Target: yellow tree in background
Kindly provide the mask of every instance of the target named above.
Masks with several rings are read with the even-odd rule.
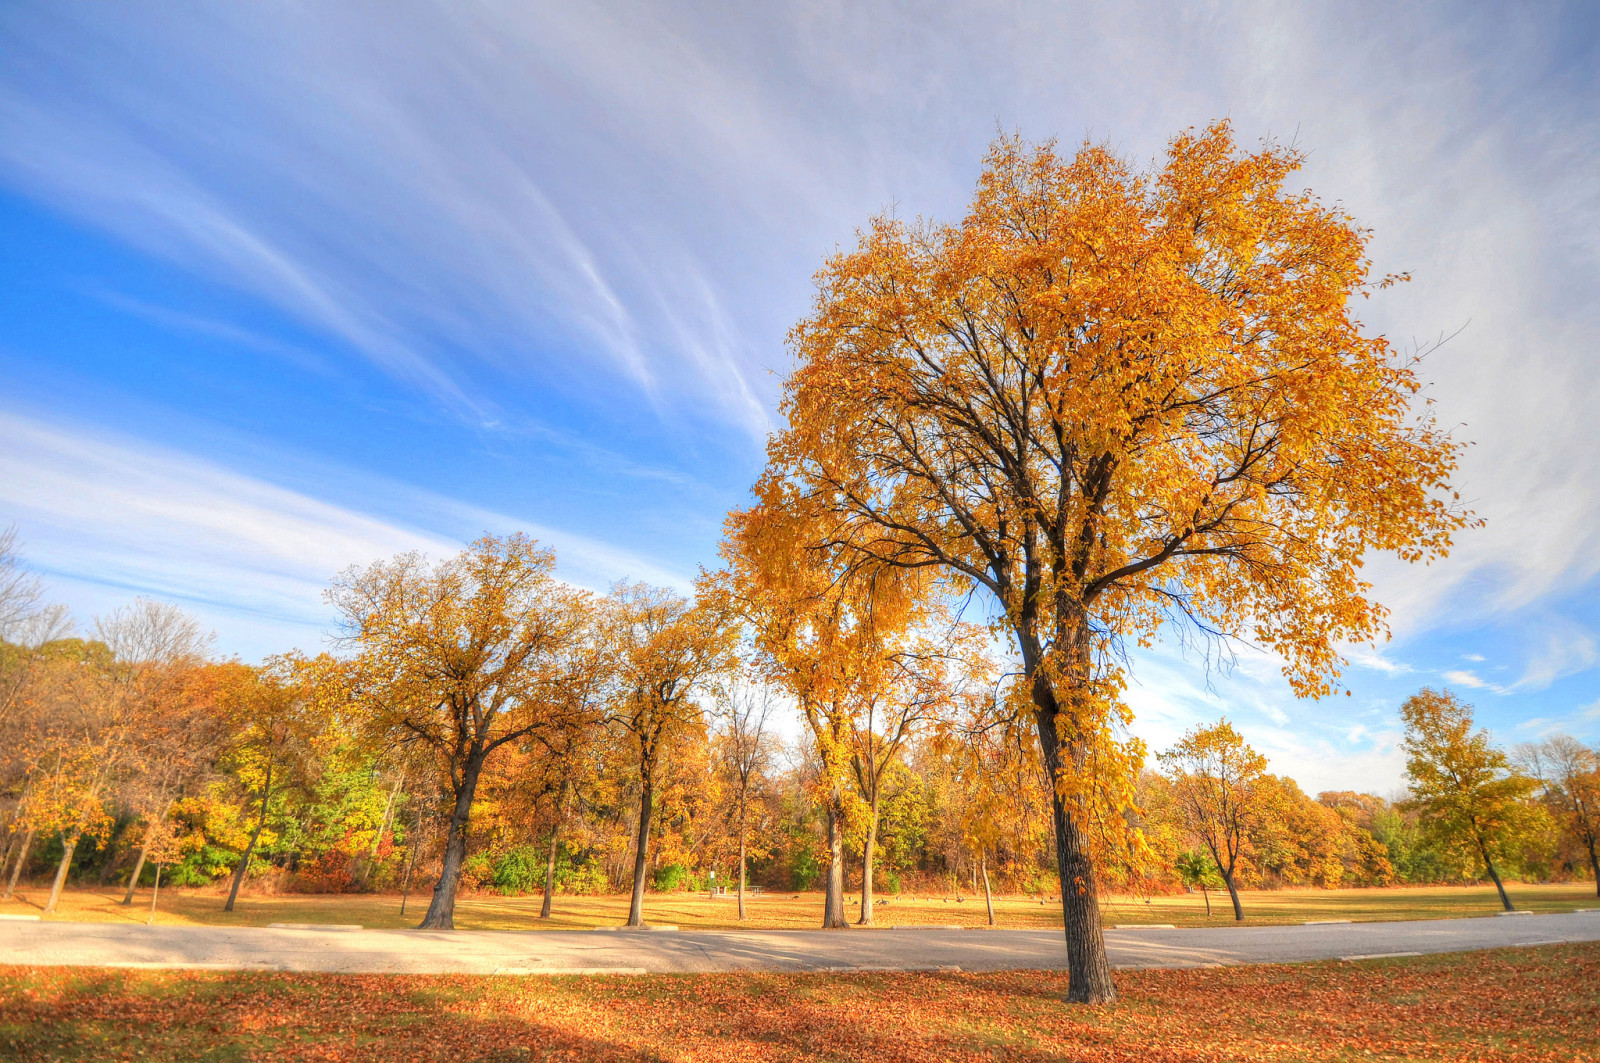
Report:
[[[717,595],[748,624],[765,678],[793,697],[814,746],[818,764],[817,797],[825,813],[828,866],[825,880],[823,928],[847,927],[844,899],[845,839],[849,774],[859,752],[862,728],[872,729],[871,710],[883,704],[901,674],[900,651],[921,616],[925,580],[921,571],[890,566],[845,568],[835,553],[812,547],[821,531],[812,521],[815,515],[778,490],[770,490],[756,507],[728,515],[722,554],[729,570],[704,579],[706,596]],[[881,753],[881,734],[872,744]]]
[[[1469,865],[1481,865],[1495,885],[1505,911],[1514,910],[1495,862],[1515,850],[1519,842],[1539,828],[1539,810],[1526,801],[1537,785],[1533,779],[1513,771],[1505,753],[1491,743],[1486,730],[1473,730],[1473,709],[1449,692],[1424,688],[1404,702],[1399,710],[1406,729],[1403,748],[1407,756],[1406,774],[1412,795],[1408,804],[1420,814],[1423,827],[1441,846],[1462,856]]]
[[[703,741],[703,719],[696,696],[708,692],[712,681],[732,668],[735,633],[718,609],[694,603],[672,591],[636,584],[617,586],[607,606],[602,628],[605,640],[615,653],[616,687],[605,719],[631,740],[636,758],[639,799],[628,926],[644,926],[642,908],[651,829],[662,771],[676,744],[699,729]]]
[[[1382,636],[1385,617],[1359,573],[1367,553],[1386,550],[1411,561],[1440,556],[1468,519],[1449,499],[1457,446],[1418,411],[1414,367],[1382,338],[1363,334],[1354,301],[1370,291],[1365,231],[1341,210],[1284,185],[1303,157],[1278,145],[1244,153],[1222,123],[1173,138],[1160,165],[1141,173],[1103,147],[1085,146],[1072,158],[1004,136],[990,148],[969,213],[955,226],[880,218],[818,273],[815,308],[790,334],[798,364],[785,389],[787,429],[769,441],[769,467],[755,489],[763,507],[796,502],[816,513],[816,542],[838,551],[851,568],[906,567],[985,591],[1022,661],[1022,685],[1056,794],[1053,811],[1073,1001],[1113,1000],[1098,911],[1096,865],[1102,838],[1117,845],[1142,751],[1119,738],[1125,640],[1148,641],[1169,618],[1276,649],[1297,693],[1327,694],[1343,643]]]
[[[1246,850],[1263,816],[1268,796],[1264,791],[1267,759],[1252,749],[1225,719],[1210,727],[1192,730],[1171,750],[1159,756],[1171,773],[1175,799],[1187,826],[1209,853],[1230,895],[1236,920],[1245,919],[1237,885],[1242,863],[1248,860]]]
[[[319,683],[334,667],[328,658],[311,661],[293,654],[270,658],[259,668],[235,662],[220,666],[218,704],[230,730],[224,759],[233,775],[249,793],[256,819],[234,870],[224,911],[232,912],[267,823],[273,799],[293,783],[301,781],[303,767],[318,734],[326,729],[327,710]]]
[[[345,673],[347,696],[363,730],[377,742],[419,743],[432,754],[452,801],[441,873],[421,928],[452,928],[456,895],[466,855],[471,811],[485,764],[496,751],[539,730],[592,723],[573,717],[562,691],[575,654],[581,659],[586,620],[593,606],[588,597],[553,578],[554,555],[519,533],[503,538],[485,536],[455,556],[431,565],[415,553],[344,573],[328,594],[343,616],[346,644],[357,652]]]

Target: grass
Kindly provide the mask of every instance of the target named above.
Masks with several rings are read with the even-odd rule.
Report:
[[[1120,973],[1118,1002],[1093,1009],[1065,1005],[1066,976],[1061,973],[709,975],[583,978],[314,975],[0,967],[0,1058],[21,1061],[135,1060],[604,1060],[703,1061],[823,1060],[1194,1061],[1279,1060],[1573,1061],[1600,1058],[1600,945],[1582,944],[1363,962]]]
[[[1334,919],[1371,921],[1488,915],[1500,909],[1492,886],[1367,889],[1246,891],[1242,896],[1248,924],[1265,925]],[[158,924],[263,925],[274,922],[359,924],[371,928],[414,927],[426,909],[428,895],[412,895],[405,916],[400,916],[398,895],[241,895],[234,913],[222,912],[226,893],[210,889],[162,890],[156,918]],[[748,920],[739,923],[733,897],[711,899],[697,893],[647,894],[645,921],[706,929],[813,929],[821,923],[822,894],[781,894],[747,898]],[[557,897],[551,920],[539,920],[539,896],[504,897],[487,893],[459,899],[455,925],[462,930],[586,929],[623,923],[627,910],[627,897]],[[1106,924],[1167,923],[1183,926],[1225,926],[1234,923],[1226,895],[1213,893],[1209,918],[1201,894],[1147,898],[1108,896],[1102,905]],[[877,926],[982,925],[987,921],[981,896],[946,897],[921,894],[890,897],[874,911]],[[65,891],[53,919],[144,923],[149,913],[149,891],[141,891],[132,907],[121,906],[122,889]],[[1511,884],[1508,888],[1517,907],[1550,913],[1599,906],[1592,883],[1555,885]],[[1011,896],[996,899],[997,925],[1004,927],[1060,927],[1060,906],[1052,900]],[[23,888],[11,901],[0,903],[0,914],[39,914],[49,891]]]

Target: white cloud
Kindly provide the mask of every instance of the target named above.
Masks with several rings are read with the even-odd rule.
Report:
[[[686,588],[685,577],[604,543],[381,480],[345,481],[343,506],[225,469],[214,463],[132,440],[47,423],[0,410],[0,522],[16,521],[26,542],[26,556],[80,612],[104,611],[127,597],[142,594],[185,604],[217,626],[225,647],[258,654],[316,642],[334,619],[320,598],[331,577],[346,568],[411,550],[446,556],[483,531],[524,530],[557,551],[559,572],[570,581],[598,590],[622,576]]]

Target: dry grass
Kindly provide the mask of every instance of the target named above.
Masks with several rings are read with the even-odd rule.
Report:
[[[1374,1059],[1432,1061],[1571,1061],[1600,1059],[1600,946],[1584,944],[1380,961],[1121,973],[1117,1004],[1092,1009],[1065,1005],[1066,976],[1055,972],[940,974],[659,975],[633,978],[307,975],[0,967],[0,1058],[24,1062],[96,1060],[434,1060],[455,1062],[524,1060],[757,1061],[775,1060],[1012,1061],[1338,1061]]]
[[[1248,924],[1263,925],[1330,919],[1370,921],[1487,915],[1500,909],[1492,886],[1369,889],[1250,891],[1243,895]],[[162,924],[257,925],[279,922],[358,924],[375,929],[414,926],[427,906],[427,894],[413,895],[402,917],[396,895],[242,895],[233,914],[221,911],[226,895],[218,890],[163,890],[155,920]],[[819,926],[823,900],[820,894],[780,894],[748,899],[748,920],[739,923],[733,897],[711,899],[697,893],[648,894],[645,920],[691,928],[801,929]],[[464,897],[457,903],[456,926],[461,929],[586,929],[625,921],[627,897],[557,897],[551,920],[539,920],[539,896],[505,897],[490,894]],[[1170,923],[1182,926],[1229,925],[1234,921],[1225,894],[1212,896],[1212,913],[1208,918],[1201,895],[1151,898],[1110,897],[1104,905],[1105,923]],[[931,897],[924,895],[890,897],[874,911],[876,925],[978,925],[986,920],[982,897]],[[53,919],[144,923],[149,913],[150,892],[142,891],[131,908],[120,905],[122,890],[68,890]],[[1592,884],[1546,885],[1512,884],[1509,889],[1518,907],[1540,912],[1599,906]],[[1012,927],[1060,927],[1060,906],[1033,898],[1005,897],[996,900],[997,924]],[[0,915],[40,913],[47,889],[21,889],[16,898],[0,904]]]

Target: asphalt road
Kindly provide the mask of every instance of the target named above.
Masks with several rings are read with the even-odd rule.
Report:
[[[944,927],[833,931],[540,931],[520,932],[146,926],[98,923],[0,921],[0,964],[55,966],[224,969],[365,973],[581,974],[669,972],[963,969],[967,971],[1062,968],[1066,962],[1060,930],[961,929]],[[1600,940],[1600,911],[1469,919],[1260,927],[1106,930],[1110,961],[1119,968],[1275,963],[1446,952],[1499,947]]]

